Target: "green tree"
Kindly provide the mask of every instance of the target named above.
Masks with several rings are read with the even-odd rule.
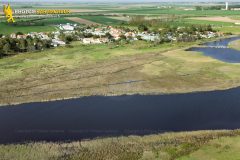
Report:
[[[143,24],[141,24],[138,26],[138,30],[141,31],[148,31],[148,27]]]
[[[43,43],[40,41],[39,40],[36,44],[36,49],[39,50],[43,50]]]
[[[3,50],[4,55],[5,54],[9,54],[10,52],[10,45],[11,44],[7,43],[5,45],[4,43]]]
[[[108,32],[107,31],[106,36],[109,40],[112,40],[113,38],[113,36]]]
[[[17,31],[16,36],[19,35],[25,35],[21,32],[18,32]]]
[[[196,6],[195,9],[198,10],[203,10],[203,7],[201,6]]]
[[[67,35],[65,38],[65,42],[68,44],[73,41],[73,37],[71,35]]]
[[[21,52],[25,52],[26,50],[26,40],[24,39],[20,39],[18,45],[19,49]]]
[[[27,38],[26,41],[26,48],[28,52],[36,51],[35,50],[34,42],[32,38]]]

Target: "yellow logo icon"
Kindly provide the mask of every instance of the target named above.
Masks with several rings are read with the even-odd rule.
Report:
[[[9,4],[8,4],[7,8],[4,4],[3,8],[3,12],[4,12],[7,19],[8,24],[9,23],[12,23],[16,21],[14,20],[13,16],[13,12]]]

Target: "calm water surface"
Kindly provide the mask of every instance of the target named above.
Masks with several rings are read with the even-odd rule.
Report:
[[[102,136],[130,135],[134,134],[139,135],[165,132],[168,131],[185,131],[211,129],[233,129],[240,128],[240,88],[223,91],[219,91],[195,93],[183,94],[144,96],[137,95],[131,96],[103,97],[89,97],[76,99],[51,102],[23,104],[14,107],[8,106],[0,108],[0,143],[8,143],[30,141],[58,141],[77,140]]]
[[[240,63],[240,51],[234,49],[226,48],[222,48],[224,47],[228,47],[228,44],[233,41],[236,40],[240,39],[240,37],[231,37],[233,38],[228,38],[212,42],[204,43],[203,45],[207,47],[193,47],[187,50],[189,51],[193,51],[202,52],[204,55],[209,56],[213,58],[218,59],[218,60],[230,63]]]

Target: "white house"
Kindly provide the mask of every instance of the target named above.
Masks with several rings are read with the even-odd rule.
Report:
[[[74,29],[74,26],[72,26],[68,23],[65,25],[61,25],[59,26],[60,30],[71,31],[75,30]]]
[[[55,47],[60,46],[64,46],[66,43],[63,41],[55,39],[52,39],[52,45]]]

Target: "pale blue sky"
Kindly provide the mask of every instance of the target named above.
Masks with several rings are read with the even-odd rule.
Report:
[[[233,2],[239,2],[239,0],[41,0],[40,2],[46,1],[47,2],[71,2],[69,1],[74,2],[226,2],[224,1]],[[39,0],[2,0],[0,1],[7,2],[20,2],[24,1],[33,2],[39,2]]]

